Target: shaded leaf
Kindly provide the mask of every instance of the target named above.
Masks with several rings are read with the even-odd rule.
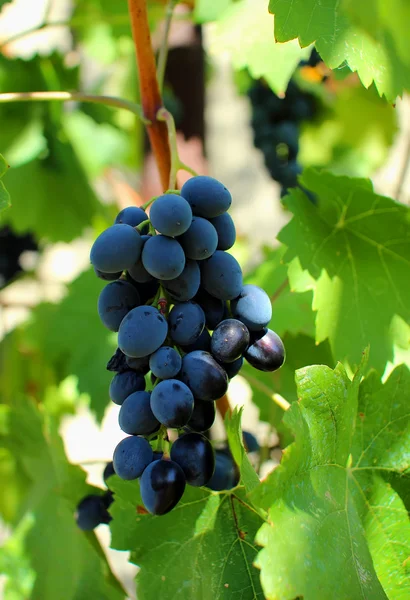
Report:
[[[115,500],[110,510],[114,518],[110,525],[112,533],[112,547],[122,550],[131,550],[131,560],[141,568],[137,576],[137,595],[140,600],[177,597],[188,600],[199,598],[203,600],[229,599],[237,596],[247,600],[263,598],[259,580],[259,573],[252,565],[257,552],[253,540],[262,520],[247,501],[241,488],[236,488],[233,493],[214,493],[202,488],[193,488],[188,485],[182,501],[167,515],[157,517],[142,514],[136,509],[140,502],[138,482],[121,482],[118,477],[112,477],[109,484],[115,492]]]
[[[241,479],[247,492],[252,491],[259,483],[259,478],[250,462],[244,447],[243,443],[241,423],[243,411],[243,407],[239,409],[236,406],[233,411],[232,415],[227,414],[225,418],[225,426],[230,450],[235,461],[239,468]]]

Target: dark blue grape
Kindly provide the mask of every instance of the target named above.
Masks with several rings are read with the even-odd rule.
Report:
[[[226,372],[229,379],[231,379],[237,375],[240,371],[242,367],[244,360],[242,356],[239,358],[231,363],[221,363],[221,365],[224,369]]]
[[[154,352],[163,344],[168,332],[168,325],[166,320],[159,312],[156,308],[146,305],[132,309],[126,316],[121,323],[118,335],[118,344],[121,350],[128,356],[138,358],[144,357]]]
[[[177,504],[181,498],[184,492],[186,483],[184,474],[181,468],[175,462],[166,460],[158,460],[151,463],[145,470],[140,481],[140,491],[142,500],[145,507],[151,514],[158,515],[164,515],[173,509]]]
[[[194,217],[188,230],[182,235],[178,237],[178,239],[185,253],[186,257],[197,260],[203,260],[210,257],[214,253],[217,248],[218,242],[218,236],[215,227],[206,219],[199,217]]]
[[[223,452],[217,450],[215,453],[215,467],[214,474],[208,482],[207,487],[215,491],[219,491],[232,489],[238,483],[238,479],[235,464],[231,456]]]
[[[228,378],[225,371],[208,352],[202,351],[194,351],[184,356],[182,362],[181,379],[191,390],[195,398],[207,401],[217,400],[226,393],[228,386]]]
[[[265,291],[257,286],[248,284],[243,286],[239,296],[235,299],[231,301],[231,310],[234,317],[244,323],[250,331],[258,331],[266,327],[272,318],[272,306],[270,298]]]
[[[282,341],[276,333],[269,329],[265,329],[259,332],[253,332],[249,346],[244,355],[245,359],[255,368],[262,371],[269,372],[275,371],[281,367],[285,360],[285,349]]]
[[[93,530],[94,528],[103,523],[106,524],[111,521],[111,517],[107,510],[103,497],[96,495],[88,495],[81,500],[78,505],[76,511],[76,521],[79,528],[85,531]]]
[[[214,218],[210,219],[210,223],[214,226],[217,232],[218,237],[218,241],[217,250],[227,250],[231,248],[234,244],[236,239],[236,231],[234,223],[232,218],[227,212]]]
[[[153,454],[153,461],[162,459],[163,455],[163,452],[161,451],[154,451]]]
[[[150,369],[149,366],[149,356],[146,356],[138,358],[133,357],[125,356],[125,361],[128,369],[132,369],[138,373],[143,375],[147,374]]]
[[[148,220],[148,216],[142,208],[134,206],[130,206],[120,211],[115,220],[116,225],[120,223],[127,224],[133,227],[137,227],[141,223],[146,220]],[[141,234],[147,233],[150,225],[146,225],[141,232]]]
[[[198,291],[200,283],[200,270],[197,262],[187,258],[184,269],[180,275],[172,280],[160,282],[173,299],[181,302],[191,300]]]
[[[209,259],[204,262],[202,269],[202,285],[208,293],[222,300],[231,300],[235,298],[239,295],[243,285],[242,274],[241,268],[235,258],[231,255],[223,251],[217,250]]]
[[[129,395],[137,391],[141,391],[145,390],[145,378],[141,375],[132,370],[119,373],[115,375],[110,384],[109,393],[111,400],[116,404],[121,405]]]
[[[107,370],[120,373],[129,370],[129,366],[127,365],[126,358],[123,352],[118,348],[114,354],[110,359],[107,364],[106,368]]]
[[[142,242],[140,234],[131,226],[123,224],[116,224],[103,231],[96,239],[91,249],[90,256],[91,264],[97,269],[105,273],[116,273],[130,268],[139,258],[141,254]]]
[[[159,382],[153,390],[151,396],[151,409],[158,421],[167,427],[176,428],[184,427],[188,422],[192,414],[194,405],[194,398],[190,389],[182,382],[175,379],[170,379]]]
[[[112,331],[118,331],[121,322],[128,312],[140,304],[140,297],[136,288],[126,281],[118,280],[110,283],[104,287],[99,296],[97,305],[98,313],[103,324]]]
[[[173,307],[169,315],[169,332],[172,339],[175,343],[182,346],[192,344],[196,341],[204,329],[205,323],[205,315],[201,307],[192,301],[177,304]]]
[[[219,323],[224,318],[226,305],[223,301],[211,295],[201,287],[194,299],[202,308],[205,314],[206,320],[206,325],[209,330],[214,330]]]
[[[108,485],[107,482],[109,478],[113,475],[115,475],[114,464],[113,466],[113,461],[111,461],[106,464],[106,465],[103,472],[103,479],[105,484]]]
[[[141,476],[147,466],[151,463],[153,456],[153,452],[149,443],[143,437],[135,436],[130,436],[121,440],[114,450],[113,461],[115,472],[119,477],[125,480],[132,480]]]
[[[214,422],[216,414],[215,402],[203,401],[196,398],[194,404],[194,409],[190,419],[187,424],[187,428],[193,431],[198,432],[204,432],[209,430],[212,426]]]
[[[193,344],[182,346],[181,347],[184,353],[188,353],[197,350],[202,350],[210,352],[211,344],[211,337],[209,331],[205,327],[201,334]]]
[[[211,342],[211,353],[218,362],[227,363],[231,363],[239,359],[248,346],[250,339],[248,328],[241,321],[234,319],[226,319],[219,323],[212,335]]]
[[[128,269],[128,273],[132,280],[138,283],[146,283],[154,279],[152,275],[148,273],[145,268],[140,257],[138,261],[134,265]],[[142,245],[143,243],[141,253],[145,244],[147,240],[153,236],[147,235],[141,235]]]
[[[132,278],[127,271],[126,276],[126,280],[130,283],[136,287],[141,299],[141,304],[151,304],[150,300],[154,298],[159,288],[159,283],[157,280],[153,279],[150,281],[144,283],[136,282]]]
[[[213,475],[215,464],[215,458],[212,446],[208,439],[198,433],[193,432],[185,434],[180,437],[173,443],[170,455],[172,460],[178,464],[184,472],[188,484],[199,487],[205,485]]]
[[[188,230],[191,224],[192,218],[192,211],[188,202],[181,196],[174,194],[166,194],[157,198],[152,205],[150,209],[150,217],[151,223],[156,230],[162,234],[173,237],[179,236]]]
[[[248,452],[257,452],[260,450],[260,446],[256,438],[252,433],[247,431],[243,431],[243,437],[245,448],[246,448]]]
[[[183,250],[178,241],[172,238],[161,235],[156,235],[147,240],[143,248],[142,255],[142,261],[143,265],[148,272],[157,279],[164,280],[171,280],[181,275],[185,265],[185,255]]]
[[[173,348],[164,345],[151,355],[149,363],[150,369],[154,376],[162,380],[174,378],[178,375],[182,365],[182,360],[180,354]]]
[[[188,201],[191,206],[193,214],[207,218],[213,218],[229,210],[232,200],[231,194],[224,185],[214,178],[207,176],[197,176],[188,180],[183,186],[181,190],[181,195]]]
[[[149,435],[159,428],[160,424],[153,414],[151,409],[150,402],[151,392],[141,391],[130,394],[125,400],[121,407],[118,418],[120,427],[125,433],[132,435]]]
[[[122,271],[120,271],[112,273],[105,273],[93,267],[94,271],[98,278],[99,278],[105,281],[113,281],[118,279],[122,275]]]

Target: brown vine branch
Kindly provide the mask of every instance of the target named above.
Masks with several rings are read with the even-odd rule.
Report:
[[[225,395],[216,401],[216,407],[222,418],[224,421],[226,414],[232,415],[232,408],[231,408],[227,394],[225,394]]]
[[[146,128],[159,172],[162,187],[165,191],[168,186],[171,163],[171,158],[166,123],[157,120],[157,114],[162,106],[162,100],[157,80],[155,59],[152,47],[145,0],[128,0],[129,11],[136,54],[137,65],[139,74],[141,102],[144,116],[152,123]]]

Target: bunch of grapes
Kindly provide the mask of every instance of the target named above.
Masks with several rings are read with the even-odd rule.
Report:
[[[172,191],[156,198],[151,205],[149,218],[143,209],[132,206],[121,211],[113,224],[97,238],[91,250],[91,261],[97,275],[104,280],[110,280],[98,298],[98,312],[102,322],[107,328],[118,333],[118,349],[106,367],[116,373],[110,385],[110,399],[119,406],[119,426],[128,435],[114,448],[113,469],[124,480],[140,479],[141,496],[146,509],[153,514],[160,515],[169,512],[179,501],[187,484],[227,490],[237,484],[237,473],[232,458],[226,450],[215,453],[211,443],[204,433],[210,429],[215,419],[215,402],[227,392],[229,382],[241,369],[244,359],[260,371],[274,371],[284,363],[285,353],[281,338],[267,327],[272,315],[271,298],[255,285],[244,285],[240,265],[228,251],[234,245],[236,234],[233,220],[227,212],[232,202],[230,192],[218,181],[208,176],[197,176],[186,182],[179,193]],[[179,434],[169,451],[168,432],[172,428]]]
[[[266,166],[272,178],[279,182],[282,187],[282,195],[284,195],[289,187],[295,187],[297,183],[297,177],[302,169],[298,162],[300,122],[312,119],[316,112],[316,104],[314,96],[301,90],[294,81],[290,81],[284,98],[279,97],[262,81],[256,81],[248,93],[252,106],[252,124],[254,135],[254,144],[263,154]]]

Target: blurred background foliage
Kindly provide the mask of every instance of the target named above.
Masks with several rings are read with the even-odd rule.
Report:
[[[103,106],[78,102],[60,103],[32,102],[0,104],[0,150],[10,167],[4,179],[13,206],[0,214],[0,457],[2,538],[6,540],[0,552],[0,572],[4,572],[3,591],[5,600],[40,599],[122,598],[122,586],[111,572],[94,534],[78,532],[71,516],[77,501],[89,488],[84,469],[68,464],[63,444],[69,447],[65,423],[77,413],[91,419],[95,431],[107,413],[110,374],[104,366],[115,349],[115,336],[100,325],[95,302],[103,284],[89,268],[88,251],[91,239],[112,222],[119,208],[144,201],[156,180],[149,168],[144,130],[133,114]],[[298,158],[302,167],[325,168],[335,174],[374,178],[378,191],[408,195],[396,157],[403,152],[405,120],[409,116],[406,100],[395,107],[379,96],[373,84],[367,91],[345,63],[332,72],[322,61],[315,68],[302,63],[311,55],[312,45],[302,50],[295,41],[275,45],[272,16],[267,14],[265,1],[198,0],[187,4],[176,16],[176,26],[201,25],[207,83],[205,121],[208,170],[233,188],[239,240],[232,252],[247,266],[247,280],[265,288],[275,302],[272,326],[284,339],[288,360],[279,373],[255,375],[245,367],[246,393],[250,394],[267,432],[277,431],[279,449],[290,441],[279,407],[271,401],[272,389],[290,402],[296,400],[294,369],[316,362],[334,367],[336,359],[327,340],[316,344],[312,289],[293,291],[283,259],[284,247],[278,247],[275,236],[290,215],[280,203],[280,190],[266,172],[261,155],[251,144],[249,91],[257,79],[278,95],[283,95],[291,78],[301,89],[315,98],[317,109],[311,119],[302,121]],[[0,3],[0,92],[63,90],[117,96],[138,102],[138,82],[126,0],[17,1]],[[232,103],[225,106],[225,119],[240,113],[239,134],[248,140],[246,148],[253,158],[246,171],[247,156],[231,155],[222,160],[212,150],[219,144],[229,156],[230,148],[223,145],[224,130],[215,134],[220,107],[226,92]],[[150,25],[157,45],[166,8],[165,2],[148,0]],[[166,103],[178,119],[185,108],[168,81]],[[398,362],[409,348],[405,322],[397,324]],[[110,437],[104,454],[90,453],[97,460],[109,459],[114,444]],[[88,473],[90,482],[101,483],[101,463]],[[187,163],[197,150],[186,141]],[[346,1],[359,23],[362,12]],[[185,36],[176,29],[174,46]],[[88,434],[80,430],[77,445]],[[249,198],[250,188],[262,199]]]

